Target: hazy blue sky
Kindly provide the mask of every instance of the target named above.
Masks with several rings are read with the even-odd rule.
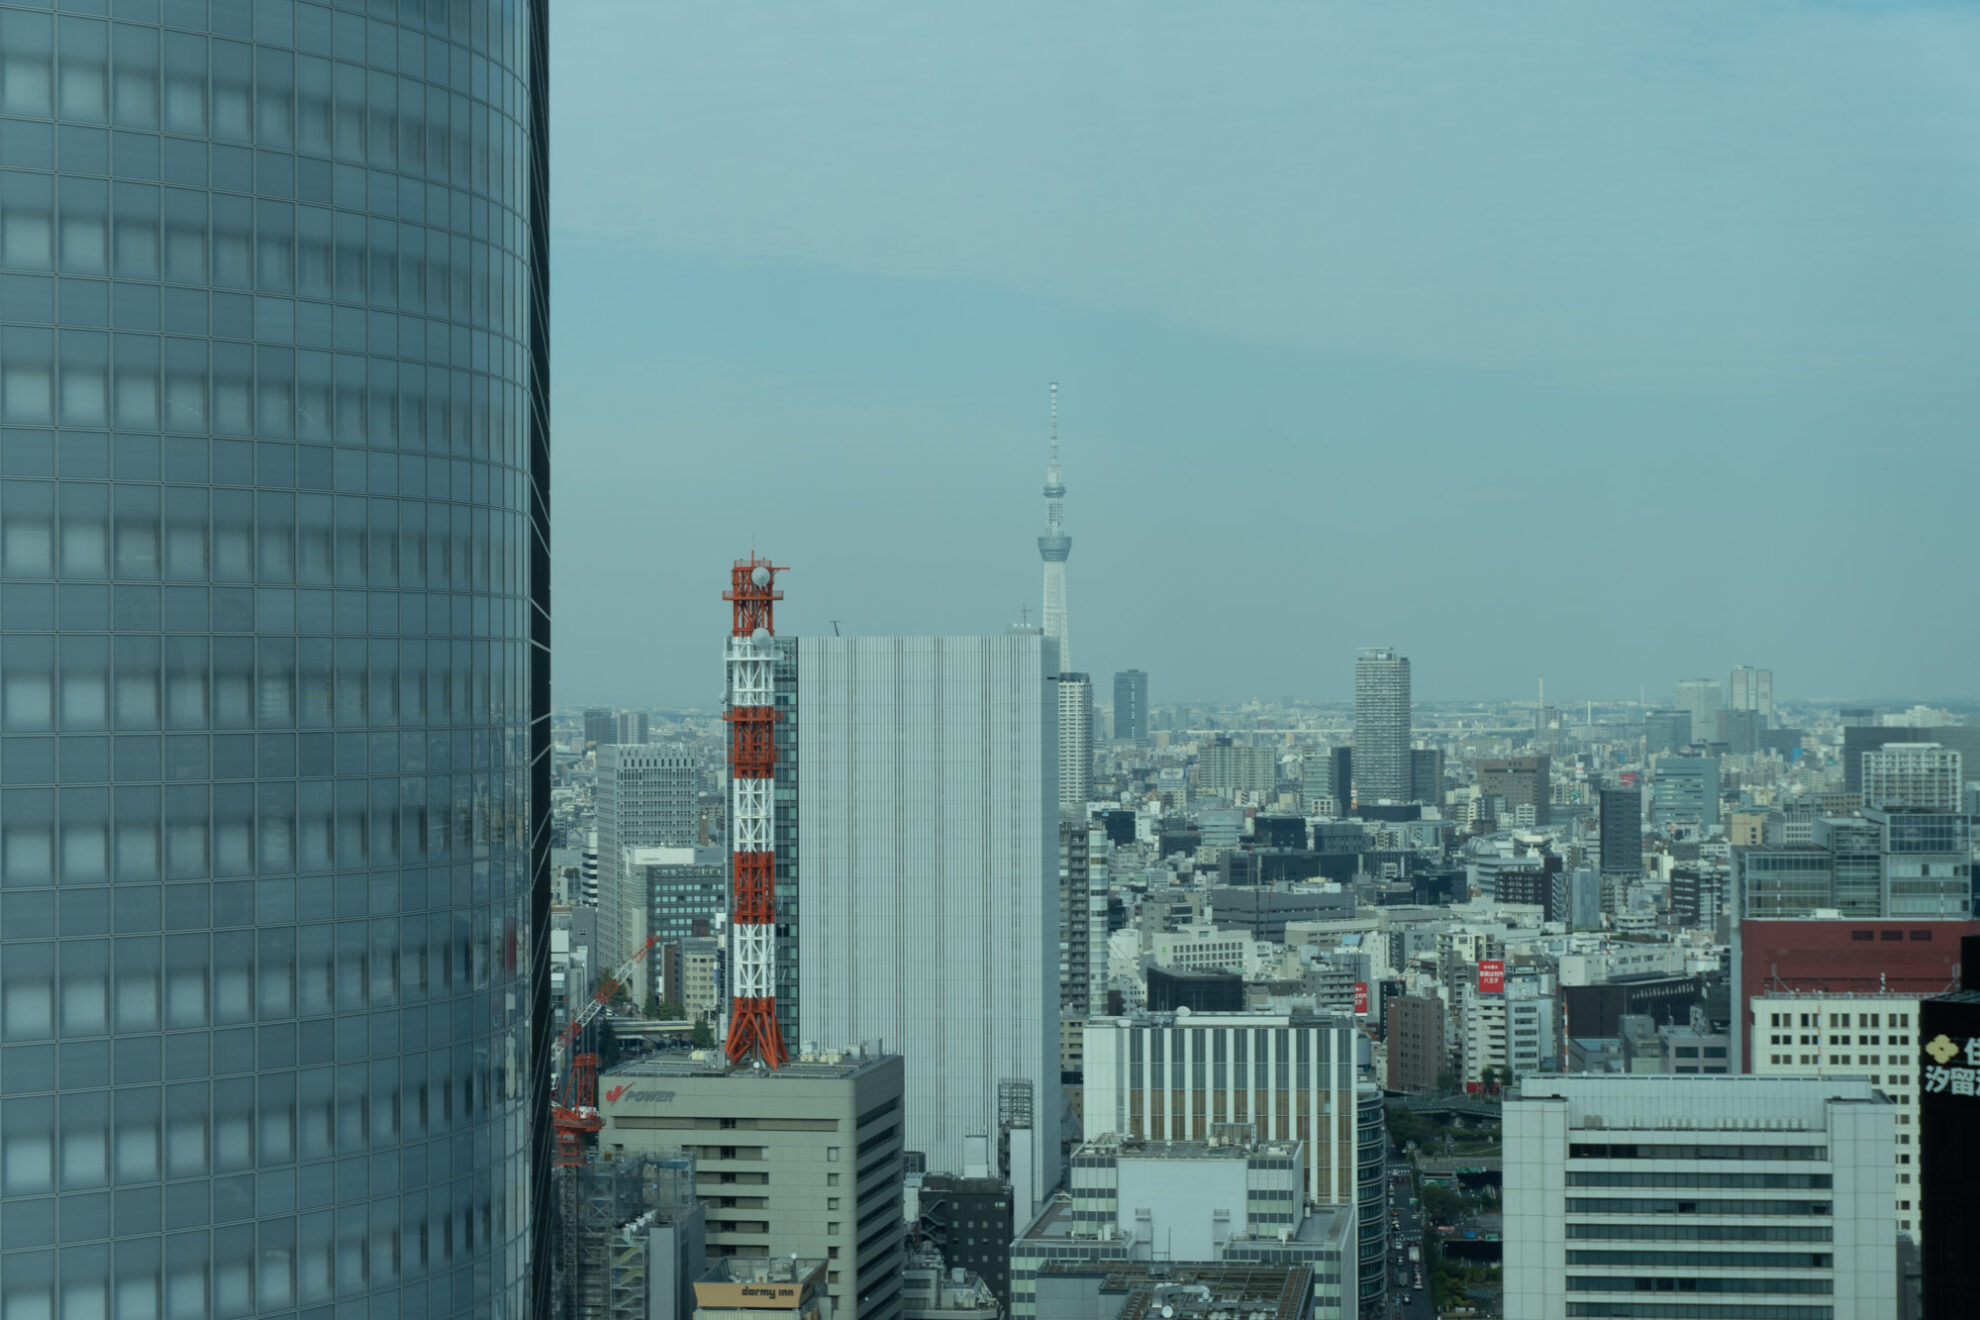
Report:
[[[1401,647],[1425,698],[1527,694],[1539,674],[1561,698],[1627,696],[1744,662],[1773,666],[1784,696],[1974,695],[1976,523],[1980,459],[1980,7],[1686,3],[707,4],[577,0],[553,6],[556,698],[709,705],[718,697],[727,564],[754,546],[791,565],[783,632],[982,633],[1037,613],[1047,382],[1060,381],[1075,663],[1097,675],[1147,668],[1155,699],[1349,695],[1356,646]]]

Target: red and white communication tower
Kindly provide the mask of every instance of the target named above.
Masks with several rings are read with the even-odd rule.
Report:
[[[774,1070],[788,1057],[775,1012],[774,947],[775,924],[773,823],[775,760],[774,668],[776,656],[773,603],[784,595],[774,585],[781,568],[753,555],[733,565],[731,589],[722,597],[733,604],[732,632],[726,650],[731,797],[730,826],[733,854],[731,963],[732,1007],[725,1048],[731,1065],[743,1064],[752,1054]]]

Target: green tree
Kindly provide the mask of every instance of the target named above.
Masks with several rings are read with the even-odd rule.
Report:
[[[691,1043],[694,1048],[701,1049],[713,1048],[715,1042],[713,1032],[711,1027],[705,1019],[697,1019],[691,1034]]]
[[[1459,1194],[1439,1184],[1425,1182],[1420,1194],[1424,1212],[1435,1224],[1454,1225],[1463,1216],[1466,1207],[1464,1200]]]

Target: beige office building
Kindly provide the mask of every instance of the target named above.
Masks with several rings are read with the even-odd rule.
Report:
[[[904,1066],[899,1055],[807,1054],[776,1071],[730,1070],[714,1052],[654,1059],[611,1070],[598,1079],[601,1156],[679,1149],[696,1155],[697,1194],[706,1212],[710,1260],[796,1256],[826,1260],[826,1282],[836,1320],[896,1320],[901,1310],[900,1280],[904,1265]]]

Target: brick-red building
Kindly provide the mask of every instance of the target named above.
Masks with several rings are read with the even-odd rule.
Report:
[[[1919,919],[1804,918],[1784,920],[1751,920],[1734,925],[1732,953],[1734,986],[1733,1025],[1735,1050],[1742,1074],[1750,1071],[1751,1025],[1748,1006],[1753,996],[1769,989],[1815,990],[1862,993],[1882,990],[1926,996],[1944,993],[1958,984],[1961,937],[1980,933],[1980,922]]]

